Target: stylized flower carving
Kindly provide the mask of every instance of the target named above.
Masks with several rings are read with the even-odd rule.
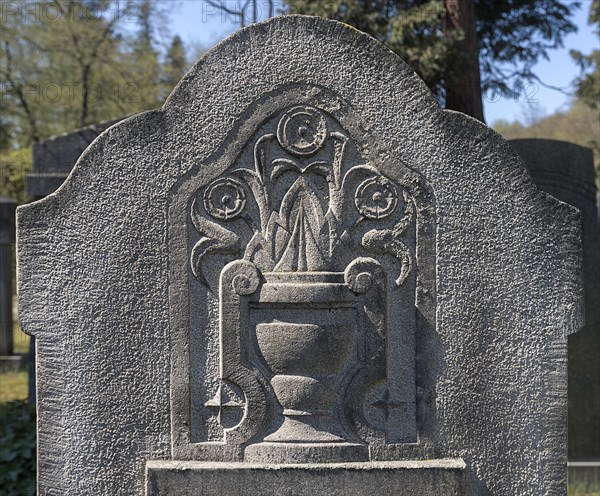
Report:
[[[246,193],[243,186],[237,181],[231,178],[220,178],[209,185],[205,191],[204,198],[204,207],[209,214],[217,219],[228,220],[235,218],[242,212],[246,204]]]
[[[307,156],[317,152],[322,147],[326,140],[327,136],[327,127],[324,115],[318,110],[312,107],[304,106],[298,106],[287,111],[281,119],[278,125],[277,134],[277,138],[280,144],[285,150],[294,155],[303,156]]]
[[[355,200],[355,204],[357,209],[362,216],[369,219],[382,219],[392,214],[398,205],[398,192],[396,186],[389,180],[382,176],[368,178],[360,184],[356,191]]]
[[[279,114],[276,133],[266,133],[255,139],[253,149],[254,168],[245,163],[210,183],[192,205],[192,221],[200,237],[192,251],[192,271],[203,284],[208,285],[201,271],[204,256],[216,254],[236,254],[243,249],[243,259],[254,262],[262,271],[285,272],[313,272],[334,270],[352,243],[358,242],[353,237],[353,230],[365,220],[386,221],[377,226],[370,223],[360,242],[363,249],[372,253],[391,255],[401,262],[401,271],[395,283],[401,285],[412,268],[411,252],[400,239],[414,220],[414,206],[404,187],[388,178],[371,162],[362,162],[347,168],[345,161],[345,149],[350,140],[344,133],[335,130],[336,126],[325,111],[305,105],[295,105]],[[223,224],[238,218],[242,221],[229,226]],[[353,193],[356,212],[348,199]],[[243,222],[246,226],[242,232],[237,233]],[[208,216],[221,222],[209,221]]]

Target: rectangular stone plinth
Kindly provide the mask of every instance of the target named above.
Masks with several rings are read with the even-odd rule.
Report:
[[[259,464],[179,461],[148,461],[146,467],[146,496],[187,496],[238,495],[253,496],[293,494],[297,496],[323,494],[331,496],[371,495],[376,491],[380,496],[393,495],[435,495],[440,496],[468,494],[465,484],[465,465],[462,459],[439,459],[441,460],[314,464],[264,465]]]

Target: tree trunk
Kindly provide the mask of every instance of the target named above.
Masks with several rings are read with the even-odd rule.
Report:
[[[460,67],[454,80],[447,83],[445,88],[446,92],[446,108],[462,112],[484,122],[481,88],[481,81],[479,61],[479,47],[476,29],[476,22],[474,0],[443,0],[446,12],[444,22],[444,33],[449,34],[457,30],[463,30],[464,38],[462,44],[466,58],[464,67]]]
[[[90,86],[90,82],[89,78],[90,72],[90,67],[91,66],[87,65],[82,68],[82,100],[80,112],[79,126],[84,127],[87,123],[88,114],[89,110]]]

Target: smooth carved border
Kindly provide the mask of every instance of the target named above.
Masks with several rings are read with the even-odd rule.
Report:
[[[410,157],[393,156],[373,129],[366,129],[349,104],[325,88],[314,85],[293,84],[283,86],[265,95],[243,113],[232,127],[229,136],[236,136],[233,141],[224,136],[206,162],[199,164],[178,180],[169,193],[168,206],[169,293],[171,348],[171,401],[172,455],[174,459],[189,459],[223,461],[243,460],[243,450],[238,446],[229,446],[222,443],[194,443],[190,441],[191,417],[189,339],[191,313],[189,297],[189,282],[194,276],[189,266],[188,216],[195,192],[215,179],[233,165],[257,129],[277,112],[294,105],[307,104],[328,112],[358,145],[369,139],[370,146],[362,152],[366,158],[377,164],[379,170],[407,190],[414,200],[416,208],[416,237],[415,268],[416,272],[415,317],[416,330],[403,346],[416,350],[414,390],[416,399],[414,406],[418,443],[383,445],[370,450],[372,459],[393,460],[429,456],[438,450],[429,440],[435,438],[435,407],[432,403],[436,379],[432,374],[433,366],[424,365],[418,358],[429,351],[417,345],[425,339],[436,339],[435,333],[436,227],[434,195],[422,176],[408,166]],[[432,363],[444,359],[436,356],[428,356]],[[419,393],[415,386],[419,380]],[[417,343],[416,334],[421,336]]]
[[[261,274],[253,263],[245,260],[235,260],[224,267],[220,276],[220,307],[219,312],[221,363],[220,379],[232,382],[241,388],[245,396],[245,413],[240,424],[230,429],[225,429],[225,444],[242,446],[259,432],[268,414],[268,399],[264,384],[258,379],[259,373],[250,362],[247,352],[250,346],[249,337],[244,335],[242,323],[249,322],[249,310],[248,301],[259,287],[261,280]]]

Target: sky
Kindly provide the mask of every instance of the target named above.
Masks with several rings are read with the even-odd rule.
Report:
[[[239,22],[235,17],[225,14],[202,0],[180,0],[172,3],[168,11],[169,21],[169,30],[171,35],[179,34],[192,57],[203,49],[208,49],[239,28]],[[569,54],[569,49],[577,49],[586,54],[600,47],[600,41],[587,22],[591,0],[582,0],[582,7],[575,12],[574,21],[578,28],[578,32],[567,36],[563,48],[550,51],[548,61],[542,61],[534,67],[534,71],[546,85],[563,88],[568,92],[573,92],[572,82],[579,70]],[[547,88],[533,81],[519,91],[519,95],[515,98],[492,99],[484,96],[484,112],[486,121],[491,124],[500,119],[511,121],[517,120],[525,123],[531,118],[568,109],[570,97],[558,91]],[[228,0],[227,5],[233,6],[240,3],[233,0]]]

